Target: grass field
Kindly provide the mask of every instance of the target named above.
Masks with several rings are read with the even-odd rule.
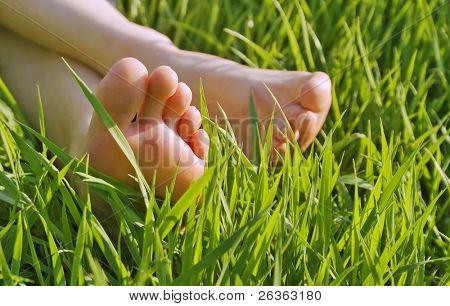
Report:
[[[73,160],[45,138],[45,119],[37,132],[17,122],[25,120],[5,83],[0,85],[0,284],[81,285],[121,284],[260,285],[450,285],[450,189],[448,170],[450,161],[449,108],[449,2],[442,0],[415,1],[339,0],[274,0],[133,1],[119,1],[118,7],[130,20],[153,27],[166,34],[180,47],[215,54],[257,67],[328,72],[333,82],[333,102],[329,117],[313,147],[303,154],[293,145],[280,168],[268,168],[270,133],[262,132],[258,158],[252,163],[241,153],[228,132],[205,118],[203,125],[211,136],[210,166],[204,177],[174,204],[170,204],[170,189],[165,201],[155,201],[151,188],[141,181],[141,193],[87,169],[84,164]],[[114,215],[93,216],[90,198],[76,193],[69,170],[88,183],[88,194],[108,200]],[[139,214],[135,208],[147,204],[147,211]],[[109,234],[107,227],[117,228],[118,235]],[[56,168],[56,158],[65,166]]]

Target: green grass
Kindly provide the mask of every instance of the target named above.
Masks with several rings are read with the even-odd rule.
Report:
[[[166,34],[180,47],[215,54],[257,67],[325,71],[331,76],[333,84],[333,103],[329,117],[313,147],[302,155],[296,147],[289,149],[281,168],[268,168],[269,143],[255,143],[259,150],[258,165],[251,164],[224,130],[205,118],[203,124],[211,138],[209,166],[204,178],[176,203],[170,204],[170,189],[165,200],[155,200],[152,184],[141,180],[141,191],[136,191],[89,169],[82,163],[73,160],[46,138],[44,119],[38,133],[19,123],[24,117],[5,84],[0,83],[0,283],[6,285],[31,284],[50,285],[129,284],[240,285],[450,285],[450,208],[448,168],[450,163],[449,102],[448,1],[305,0],[223,1],[131,1],[119,1],[118,7],[133,21],[153,27]],[[114,214],[107,218],[93,215],[90,197],[96,196],[108,200]],[[87,182],[89,196],[77,194],[71,173]],[[123,139],[104,113],[103,117],[118,141]],[[148,210],[140,213],[136,207],[145,203]],[[270,139],[270,128],[267,136],[263,131],[262,139]],[[117,229],[118,235],[110,234],[111,228]]]

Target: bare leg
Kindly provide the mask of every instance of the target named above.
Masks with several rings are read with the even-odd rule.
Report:
[[[30,123],[36,128],[39,126],[38,119],[38,112],[37,85],[40,87],[45,115],[47,134],[56,144],[70,151],[79,144],[74,143],[74,139],[82,139],[86,135],[92,115],[92,107],[77,86],[59,55],[51,51],[42,48],[0,27],[0,40],[2,44],[0,51],[0,74],[18,101]],[[102,77],[98,73],[74,60],[68,59],[69,62],[92,89],[96,88]]]
[[[162,197],[165,193],[165,188],[171,183],[173,176],[177,171],[174,193],[175,199],[184,193],[190,184],[202,176],[209,143],[208,137],[204,131],[200,129],[201,118],[197,108],[190,106],[192,93],[185,83],[179,83],[176,73],[170,67],[158,67],[149,75],[145,66],[135,59],[127,58],[117,61],[103,79],[94,71],[74,61],[69,62],[92,89],[96,89],[97,96],[124,134],[135,154],[146,178],[151,182],[156,175],[156,193]],[[135,173],[129,162],[91,107],[58,55],[40,47],[0,28],[0,40],[2,44],[0,51],[0,73],[11,89],[34,127],[38,126],[38,106],[36,92],[36,83],[40,86],[44,104],[48,137],[59,145],[66,148],[71,155],[77,157],[89,152],[91,165],[100,171],[133,185],[134,181],[129,177]],[[137,120],[132,120],[137,113]]]
[[[224,59],[204,54],[179,50],[163,35],[153,30],[130,23],[104,0],[79,0],[75,1],[39,0],[0,0],[0,20],[5,25],[28,39],[35,41],[61,53],[69,55],[104,74],[119,58],[130,56],[140,59],[150,70],[160,65],[168,65],[176,70],[182,80],[192,88],[198,89],[200,77],[204,82],[208,106],[212,115],[222,116],[217,103],[218,101],[231,119],[245,120],[248,116],[248,103],[250,95],[253,94],[260,117],[268,118],[274,107],[274,102],[265,89],[264,83],[271,89],[282,106],[293,128],[298,132],[300,145],[305,148],[312,142],[324,122],[331,103],[331,82],[325,73],[293,72],[252,69]],[[274,134],[277,145],[282,150],[284,144],[278,132]],[[194,90],[194,102],[198,101],[197,90]],[[277,125],[282,129],[282,121],[278,120]],[[241,140],[246,141],[245,133]]]
[[[126,56],[117,57],[135,40],[145,39],[149,44],[155,45],[155,52],[147,51],[152,58],[152,64],[149,63],[149,69],[153,69],[162,64],[167,56],[161,51],[174,49],[169,39],[160,33],[151,29],[132,24],[105,0],[0,0],[0,23],[9,29],[41,46],[72,57],[105,74],[118,59]],[[123,50],[115,52],[118,47]]]

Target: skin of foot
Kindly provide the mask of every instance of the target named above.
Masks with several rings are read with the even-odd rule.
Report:
[[[166,66],[158,67],[149,75],[145,66],[134,58],[124,58],[115,63],[97,87],[96,95],[123,133],[134,153],[144,175],[150,183],[156,175],[156,192],[158,196],[164,196],[167,188],[176,174],[173,199],[179,198],[189,186],[203,175],[209,144],[209,138],[205,131],[200,129],[201,119],[199,111],[191,105],[192,93],[186,84],[178,82],[178,76],[172,69]],[[91,120],[85,144],[79,143],[82,152],[84,146],[89,155],[91,165],[98,170],[136,187],[136,181],[132,177],[135,173],[130,163],[95,112]]]

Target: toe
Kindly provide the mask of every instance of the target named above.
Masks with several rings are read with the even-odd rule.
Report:
[[[284,154],[286,151],[287,146],[286,142],[282,142],[278,144],[275,146],[276,152],[277,150],[280,154]]]
[[[300,145],[302,150],[305,150],[311,143],[314,139],[318,133],[323,123],[319,123],[318,114],[310,112],[311,111],[306,111],[299,116],[297,120],[296,125],[299,131],[299,137],[298,141]]]
[[[307,109],[317,113],[322,112],[328,112],[331,104],[331,82],[329,77],[326,73],[320,72],[314,72],[301,88],[300,98],[300,102],[303,107]]]
[[[274,119],[273,124],[273,135],[274,143],[279,141],[283,141],[285,139],[286,131],[286,127],[284,121],[280,119]]]
[[[207,154],[209,149],[209,136],[202,128],[191,135],[189,139],[189,146],[190,144],[192,150],[199,158],[204,160],[207,158]]]
[[[313,140],[319,131],[325,119],[326,115],[322,115],[322,113],[315,113],[304,108],[299,105],[292,104],[285,109],[285,113],[288,120],[294,133],[295,140],[300,144],[302,150],[305,150]],[[292,138],[289,134],[287,135]]]
[[[149,78],[148,91],[149,95],[159,100],[165,101],[174,94],[177,88],[178,84],[178,77],[174,70],[167,66],[160,66],[155,69],[152,73]]]
[[[140,119],[149,118],[160,118],[165,107],[166,101],[168,98],[174,95],[177,89],[178,85],[178,77],[174,70],[167,66],[160,66],[154,70],[151,74],[148,79],[147,92],[147,100],[138,116]]]
[[[300,101],[301,111],[291,116],[297,116],[295,125],[299,132],[299,138],[298,142],[304,151],[312,142],[319,132],[325,120],[331,105],[331,82],[328,75],[322,72],[314,72],[301,88]]]
[[[287,106],[284,110],[285,115],[289,123],[293,133],[294,133],[294,139],[298,141],[299,135],[299,131],[297,123],[298,117],[306,110],[298,104],[293,103]],[[290,131],[285,128],[286,133],[289,138],[292,138],[292,135]]]
[[[189,87],[184,83],[179,83],[176,90],[175,94],[170,97],[167,101],[163,110],[163,118],[168,124],[176,122],[187,110],[189,108],[192,98],[192,93]]]
[[[177,130],[179,135],[182,139],[187,139],[195,132],[200,128],[201,124],[201,115],[197,108],[193,106],[189,106],[186,112],[183,114],[178,122]]]
[[[295,126],[295,124],[299,115],[303,112],[304,112],[304,108],[299,105],[300,104],[294,103],[286,106],[283,110],[287,119],[292,126]]]
[[[145,100],[146,92],[146,82],[148,75],[146,67],[140,62],[133,58],[124,58],[115,63],[99,84],[96,91],[96,95],[117,125],[121,128],[127,127],[131,122],[138,111],[141,107]],[[95,113],[91,125],[103,125]]]
[[[289,111],[285,114],[287,118],[289,123],[288,123],[291,129],[290,130],[284,120],[280,119],[275,119],[274,121],[273,134],[273,139],[274,143],[279,143],[286,142],[286,137],[289,139],[297,141],[299,137],[299,131],[296,125],[295,126],[297,117],[293,117],[289,116]]]

